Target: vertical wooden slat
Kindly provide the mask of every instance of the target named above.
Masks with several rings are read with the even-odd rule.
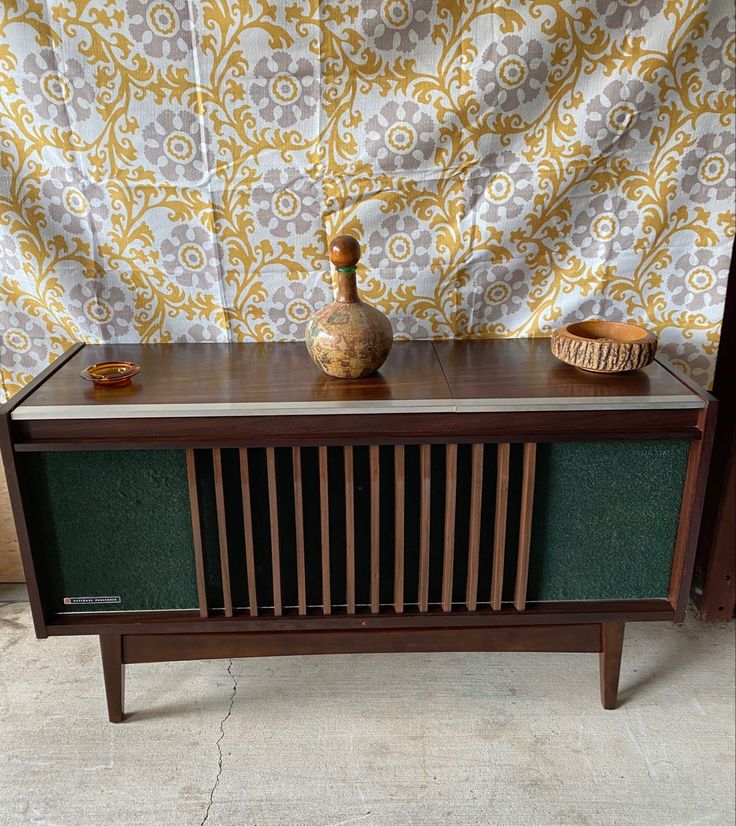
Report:
[[[254,617],[258,615],[258,608],[255,567],[251,501],[250,492],[250,481],[247,448],[240,448],[239,453],[241,488],[241,493],[243,512],[247,583],[250,616]]]
[[[226,617],[233,617],[232,597],[230,579],[229,562],[223,482],[221,449],[215,448],[213,452],[214,478],[218,529],[218,538],[220,554],[222,590],[223,588],[224,612]]]
[[[405,465],[404,445],[395,445],[394,450],[394,479],[395,497],[394,514],[395,524],[394,547],[395,552],[394,563],[394,608],[397,613],[402,613],[404,605],[404,533]]]
[[[297,572],[298,600],[298,610],[300,615],[307,614],[306,592],[303,510],[301,455],[301,447],[292,447],[292,463],[294,487],[294,506],[295,528]]]
[[[378,613],[380,608],[379,586],[380,582],[380,490],[379,446],[369,446],[370,496],[370,600],[372,613]]]
[[[195,456],[193,449],[187,449],[186,454],[187,473],[191,515],[197,591],[200,617],[208,617],[206,586],[200,516],[199,500],[197,482]]]
[[[344,451],[345,491],[345,503],[346,509],[345,513],[346,529],[346,594],[347,610],[349,614],[354,614],[356,609],[355,600],[355,529],[354,506],[354,485],[353,452],[352,446],[345,446]]]
[[[428,610],[430,531],[431,466],[431,446],[423,443],[420,447],[420,532],[419,565],[418,600],[419,611],[424,613]]]
[[[536,458],[536,443],[525,443],[523,454],[523,475],[521,501],[520,527],[514,604],[516,609],[520,611],[524,610],[526,602],[532,520]]]
[[[280,556],[280,547],[278,515],[277,487],[275,461],[275,451],[273,447],[266,448],[267,468],[271,546],[274,614],[278,616],[282,615],[281,575]]]
[[[327,447],[322,446],[318,448],[319,462],[320,513],[321,531],[322,584],[322,594],[323,614],[331,614],[330,564],[329,510],[328,463]]]
[[[451,611],[452,605],[452,597],[455,539],[455,521],[457,482],[457,444],[447,444],[446,449],[446,468],[445,477],[446,481],[445,496],[444,529],[444,546],[442,584],[442,609],[447,612]]]
[[[493,558],[491,592],[491,606],[493,610],[500,610],[502,601],[507,514],[509,478],[510,446],[507,442],[498,444],[497,461],[496,501],[494,535]]]
[[[482,475],[483,467],[483,444],[472,444],[471,492],[470,509],[470,525],[468,555],[468,566],[466,588],[466,604],[469,611],[475,611],[477,602],[478,572],[481,517]]]

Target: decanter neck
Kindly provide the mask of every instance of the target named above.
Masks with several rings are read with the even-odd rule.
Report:
[[[336,301],[339,303],[354,303],[360,301],[359,297],[356,279],[356,267],[345,267],[343,268],[337,268],[337,284]]]

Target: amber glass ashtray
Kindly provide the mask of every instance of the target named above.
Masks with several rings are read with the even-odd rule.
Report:
[[[134,377],[141,371],[140,366],[132,362],[114,361],[90,365],[80,373],[81,377],[94,383],[95,387],[102,388],[120,388],[129,385]]]

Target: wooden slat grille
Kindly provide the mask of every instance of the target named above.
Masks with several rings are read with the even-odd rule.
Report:
[[[470,505],[470,535],[468,551],[468,565],[465,601],[468,611],[475,611],[477,603],[478,573],[480,546],[481,512],[482,480],[483,444],[473,444],[472,450],[471,490]]]
[[[474,444],[285,448],[213,449],[211,466],[197,460],[198,451],[187,451],[187,470],[191,504],[199,610],[204,618],[214,609],[207,601],[206,580],[207,561],[213,553],[219,557],[224,615],[231,616],[243,609],[253,618],[263,614],[356,613],[501,610],[505,603],[524,611],[529,570],[536,445]],[[207,532],[207,506],[202,491],[213,499],[217,537]]]
[[[293,447],[292,452],[292,464],[294,484],[294,509],[297,576],[298,601],[299,615],[306,615],[307,611],[306,586],[305,557],[302,486],[301,451],[300,447]]]
[[[536,443],[528,443],[524,445],[523,462],[523,475],[521,499],[521,509],[519,539],[514,606],[518,611],[525,610],[529,567],[529,561],[531,538],[532,517],[536,461]]]
[[[222,451],[216,448],[213,452],[213,459],[217,518],[221,573],[221,578],[225,617],[233,617],[233,607],[229,563],[228,540],[225,507],[222,461]]]
[[[244,541],[244,546],[246,561],[246,573],[249,609],[250,616],[258,617],[258,605],[256,583],[254,548],[252,520],[252,516],[249,469],[248,464],[248,454],[246,449],[239,449],[239,457],[241,492],[241,499],[243,511]]]
[[[509,486],[510,444],[498,444],[497,463],[496,492],[496,502],[494,530],[493,560],[491,594],[491,606],[493,610],[501,610],[504,569],[508,499]]]
[[[187,449],[186,454],[187,473],[193,536],[193,542],[195,561],[195,571],[200,617],[204,618],[208,617],[208,611],[201,526],[199,498],[197,479],[195,454],[193,450]]]
[[[448,444],[446,449],[445,490],[444,535],[443,569],[442,578],[442,610],[448,612],[452,609],[453,572],[454,562],[455,540],[455,521],[457,490],[457,444]]]
[[[273,586],[273,612],[278,616],[282,614],[281,575],[280,548],[278,510],[278,501],[275,456],[274,448],[266,448],[267,468],[271,547],[272,576]]]

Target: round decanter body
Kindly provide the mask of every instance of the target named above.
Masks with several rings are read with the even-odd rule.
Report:
[[[355,238],[345,235],[333,240],[330,245],[330,260],[338,269],[338,286],[335,302],[315,313],[306,329],[305,342],[312,359],[328,375],[339,378],[360,378],[371,375],[381,367],[390,352],[393,341],[392,327],[387,317],[379,310],[360,300],[357,289],[355,269],[360,256],[359,244]]]
[[[361,301],[342,303],[336,302],[318,311],[309,322],[306,332],[306,342],[309,353],[317,365],[330,376],[341,378],[361,378],[376,372],[385,361],[391,349],[393,341],[391,323],[380,311]]]

